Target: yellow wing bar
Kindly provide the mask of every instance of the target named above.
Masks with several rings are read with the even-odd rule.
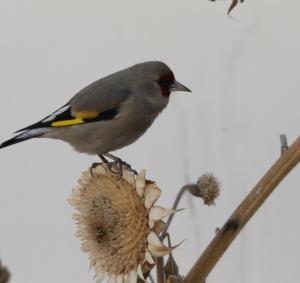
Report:
[[[84,119],[91,119],[95,118],[99,116],[99,113],[94,111],[85,111],[87,112],[82,111],[76,113],[76,118],[72,119],[65,120],[53,122],[51,125],[53,127],[58,127],[69,126],[79,124],[81,124],[85,122]]]
[[[85,123],[83,122],[85,121],[81,118],[75,118],[73,119],[60,121],[54,122],[51,124],[51,126],[56,127],[69,126],[79,124]]]

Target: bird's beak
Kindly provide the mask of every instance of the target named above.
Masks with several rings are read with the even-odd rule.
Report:
[[[187,92],[191,92],[191,90],[177,81],[175,79],[174,82],[170,85],[169,90],[170,92],[179,91]]]

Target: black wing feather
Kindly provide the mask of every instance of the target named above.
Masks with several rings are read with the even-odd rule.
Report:
[[[50,127],[53,122],[59,121],[72,119],[74,118],[71,113],[71,108],[69,108],[62,112],[62,113],[57,115],[50,121],[44,121],[48,118],[54,114],[49,115],[43,119],[38,122],[21,129],[15,132],[16,133],[28,130],[35,129],[39,128]],[[67,105],[65,105],[56,111],[54,113],[65,107]]]
[[[63,112],[54,117],[51,121],[44,121],[52,115],[52,114],[40,121],[31,125],[16,131],[16,133],[20,132],[34,129],[47,127],[51,127],[52,123],[60,121],[74,119],[74,115],[73,117],[70,107]],[[84,119],[84,122],[94,122],[98,121],[111,120],[115,118],[118,114],[119,112],[119,108],[115,108],[103,112],[98,115],[97,117],[93,118],[88,118]]]

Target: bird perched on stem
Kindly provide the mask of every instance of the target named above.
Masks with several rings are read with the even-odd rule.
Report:
[[[184,91],[191,92],[188,88],[176,81],[173,73],[167,65],[158,61],[150,61],[141,63],[120,71],[98,80],[84,88],[79,92],[66,104],[42,120],[18,131],[15,137],[0,144],[0,149],[32,138],[49,138],[62,140],[69,143],[79,152],[90,154],[97,154],[104,162],[108,162],[106,158],[111,159],[110,165],[130,166],[119,158],[109,153],[110,152],[119,149],[132,143],[145,133],[161,111],[167,106],[171,92],[178,91]]]

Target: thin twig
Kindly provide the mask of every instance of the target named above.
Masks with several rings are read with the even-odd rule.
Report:
[[[198,190],[198,185],[196,184],[188,184],[184,186],[183,186],[178,193],[172,207],[173,210],[176,210],[181,199],[185,192],[191,190],[195,189]],[[157,282],[160,283],[165,283],[164,268],[163,258],[157,258],[157,262],[156,266],[157,270]],[[171,214],[168,219],[165,227],[160,237],[161,240],[163,241],[166,237],[168,234],[168,229],[173,219],[175,214]]]
[[[184,193],[192,188],[198,188],[197,184],[186,184],[188,185],[183,186],[178,193],[173,205],[172,209],[175,210],[176,210],[181,199]],[[166,226],[160,237],[161,240],[164,240],[167,234],[167,231],[173,219],[174,215],[175,214],[171,214],[168,219]]]
[[[284,154],[288,149],[288,145],[287,138],[285,134],[281,134],[280,136],[281,146],[281,154]]]
[[[167,237],[168,245],[168,247],[171,247],[172,246],[171,241],[170,235],[168,232],[166,236]]]
[[[184,193],[192,188],[198,188],[197,184],[188,184],[184,186],[183,186],[178,193],[172,207],[173,210],[176,210],[181,199]],[[157,258],[157,262],[156,266],[157,270],[157,282],[159,283],[163,283],[165,282],[164,269],[164,265],[163,258]],[[175,214],[171,214],[169,217],[165,227],[160,237],[161,241],[162,239],[163,241],[168,234],[168,229],[173,219],[174,215]]]
[[[207,277],[210,272],[241,230],[258,209],[278,185],[300,161],[300,137],[299,137],[291,146],[274,164],[267,172],[235,211],[219,232],[216,235],[209,245],[190,270],[185,278],[184,283],[202,283]]]

